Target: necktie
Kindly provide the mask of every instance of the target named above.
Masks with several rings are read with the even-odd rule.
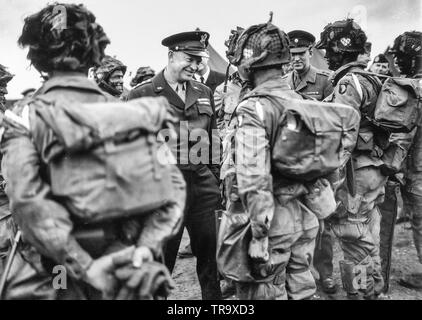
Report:
[[[176,92],[182,100],[184,102],[185,102],[185,98],[186,94],[185,91],[184,84],[177,84],[176,91]]]
[[[204,78],[202,75],[200,78],[201,83],[203,83],[204,85],[205,80],[204,82]]]

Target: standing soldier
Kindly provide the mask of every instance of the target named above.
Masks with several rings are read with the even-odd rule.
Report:
[[[315,42],[315,37],[308,32],[300,30],[295,30],[288,33],[290,44],[290,49],[292,57],[291,63],[293,68],[292,72],[283,77],[293,90],[311,97],[319,101],[321,101],[332,93],[333,88],[328,78],[329,78],[330,72],[317,69],[311,65],[311,59],[313,52],[313,46]]]
[[[312,56],[315,37],[308,32],[300,30],[295,30],[288,33],[292,58],[291,63],[294,70],[283,77],[288,83],[292,89],[315,99],[321,101],[332,93],[333,88],[329,79],[330,72],[326,71],[320,70],[311,65],[310,60]],[[333,276],[333,238],[331,230],[329,228],[329,224],[321,223],[322,232],[318,236],[316,243],[314,259],[314,265],[319,274],[319,280],[323,291],[330,294],[336,293],[337,288]]]
[[[216,299],[221,299],[221,292],[218,280],[216,261],[216,236],[215,211],[220,204],[219,177],[219,137],[217,132],[214,102],[212,93],[209,88],[193,79],[202,58],[207,56],[205,51],[208,46],[209,33],[201,31],[177,33],[164,39],[161,44],[169,48],[167,67],[153,78],[143,83],[131,91],[129,95],[129,100],[140,97],[157,96],[163,96],[167,98],[170,104],[171,113],[177,117],[180,121],[176,127],[179,134],[177,143],[171,146],[187,184],[187,201],[184,216],[184,222],[190,236],[192,251],[197,259],[197,272],[203,300]],[[177,236],[169,242],[165,254],[166,265],[171,272],[174,267],[183,231],[183,227]],[[208,154],[201,154],[201,159],[193,159],[198,152],[193,150],[198,137],[202,133],[206,135],[200,138]]]
[[[84,113],[76,111],[89,103],[84,110],[94,107],[95,103],[105,103],[97,107],[115,106],[116,99],[105,93],[94,83],[87,78],[89,68],[99,65],[109,40],[93,14],[82,5],[55,3],[26,18],[18,43],[23,47],[29,47],[28,58],[40,73],[48,74],[48,79],[38,91],[33,100],[19,110],[5,114],[3,134],[1,144],[3,155],[2,167],[13,218],[21,230],[23,242],[34,247],[41,256],[42,265],[38,275],[50,276],[47,288],[54,287],[55,266],[61,266],[67,281],[65,287],[53,291],[53,298],[64,299],[87,299],[140,297],[143,285],[149,298],[156,294],[149,281],[142,283],[145,278],[163,274],[167,283],[165,266],[153,261],[161,259],[164,242],[178,230],[184,207],[184,180],[175,166],[171,167],[171,180],[161,184],[171,186],[174,199],[168,205],[141,216],[141,210],[128,204],[133,211],[129,218],[123,208],[127,203],[116,203],[112,211],[107,196],[117,196],[116,191],[128,196],[128,202],[135,202],[140,198],[139,189],[129,196],[117,181],[122,180],[133,188],[136,183],[143,184],[142,178],[133,184],[120,166],[118,174],[110,156],[104,161],[107,154],[117,157],[120,150],[124,150],[130,142],[137,141],[133,135],[129,138],[124,131],[119,131],[119,145],[114,143],[115,136],[108,130],[111,115],[104,122],[107,139],[105,144],[98,126],[92,131]],[[76,112],[78,121],[72,122],[60,106],[63,101],[70,104],[66,110],[71,113]],[[141,167],[140,159],[127,157],[129,168]],[[62,140],[74,142],[75,135],[78,152],[72,152]],[[66,14],[67,27],[63,28],[57,22],[60,14]],[[98,151],[97,145],[112,151]],[[118,124],[126,126],[126,121],[122,118]],[[87,152],[80,144],[91,146]],[[166,107],[157,104],[164,112]],[[90,150],[97,152],[94,156]],[[92,140],[96,141],[93,148]]]
[[[290,61],[289,41],[287,35],[273,24],[269,23],[252,26],[244,31],[229,55],[231,63],[237,67],[242,80],[251,82],[252,90],[244,96],[234,112],[225,137],[222,171],[225,187],[225,197],[230,200],[227,212],[227,227],[222,227],[219,235],[218,262],[223,275],[235,281],[238,299],[307,299],[312,297],[316,290],[315,282],[310,270],[318,227],[318,220],[313,212],[302,207],[299,199],[308,192],[303,183],[284,178],[272,165],[272,154],[280,120],[286,116],[285,111],[270,99],[260,96],[276,96],[285,99],[294,98],[301,99],[300,95],[296,93],[282,80],[283,70],[282,66]],[[230,235],[230,230],[239,237],[244,237],[245,242],[238,246],[230,240],[223,246],[224,238]],[[250,224],[250,236],[243,230],[248,230]],[[224,219],[222,225],[226,223]]]
[[[363,292],[366,299],[372,299],[381,292],[384,284],[382,279],[379,252],[379,233],[380,215],[377,205],[383,202],[385,184],[388,178],[380,172],[382,151],[379,145],[382,137],[371,125],[366,118],[362,116],[357,144],[352,154],[352,159],[340,175],[344,178],[347,174],[347,186],[345,182],[337,189],[337,200],[341,203],[337,213],[330,221],[331,227],[335,235],[339,238],[345,261],[340,262],[343,284],[350,298],[357,298],[358,289]],[[375,107],[381,83],[377,78],[363,74],[365,63],[357,61],[358,55],[364,53],[367,38],[363,30],[351,19],[337,21],[326,26],[321,34],[321,39],[316,48],[325,49],[329,68],[335,72],[332,76],[334,88],[333,94],[327,100],[352,106],[361,113],[366,113]],[[363,271],[367,278],[362,277],[362,282],[357,289],[356,285],[356,275]]]
[[[120,98],[124,92],[124,85],[123,79],[126,72],[127,68],[122,62],[117,59],[110,56],[106,56],[101,60],[101,65],[93,69],[94,74],[94,78],[100,88],[111,95],[117,98]]]
[[[405,186],[401,188],[405,210],[409,211],[415,247],[420,264],[416,267],[418,269],[399,280],[400,284],[406,287],[421,290],[422,288],[422,184],[422,135],[421,126],[420,122],[414,133],[414,138],[408,135],[401,137],[401,144],[406,151],[410,148],[407,160],[407,165],[405,171]],[[402,34],[396,38],[392,49],[392,53],[400,69],[401,74],[408,78],[413,78],[419,95],[422,93],[422,84],[420,80],[415,79],[422,79],[422,33],[417,31],[410,31]],[[391,208],[396,206],[395,194],[391,194],[387,199],[391,201],[386,206],[386,214],[391,213]],[[381,237],[385,236],[384,231],[389,241],[392,241],[393,234],[388,234],[388,229],[382,228]],[[392,181],[392,190],[396,190],[399,186],[398,182]],[[391,248],[389,248],[386,259],[390,260],[391,254]]]

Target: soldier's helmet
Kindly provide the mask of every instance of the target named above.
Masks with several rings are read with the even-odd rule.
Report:
[[[408,31],[410,32],[405,32],[397,37],[394,42],[394,44],[390,52],[396,55],[400,54],[409,56],[414,57],[422,57],[422,32],[414,31]]]
[[[288,36],[281,30],[270,22],[264,24],[254,25],[243,31],[237,39],[235,38],[234,49],[229,48],[228,57],[232,65],[244,67],[250,69],[256,69],[270,67],[277,67],[289,62],[291,57],[290,53]]]
[[[127,67],[119,60],[110,56],[106,56],[101,60],[101,65],[96,68],[93,70],[94,74],[94,78],[97,83],[99,83],[103,81],[107,82],[111,75],[117,70],[118,70],[122,71],[123,75],[126,73]]]
[[[331,23],[326,26],[321,34],[320,39],[316,46],[317,49],[331,49],[336,52],[342,52],[340,53],[350,52],[365,53],[365,44],[367,40],[367,37],[365,33],[357,23],[352,19],[345,19],[347,20],[342,20]]]
[[[110,42],[102,27],[96,21],[96,17],[82,5],[69,4],[63,3],[55,3],[46,6],[38,12],[25,18],[22,33],[17,42],[23,47],[29,47],[29,49],[27,57],[38,71],[43,72],[50,72],[54,70],[61,71],[70,71],[87,72],[89,68],[100,64],[101,60],[104,56],[104,52],[105,48]]]
[[[8,72],[8,71],[6,67],[0,64],[0,86],[4,86],[15,76]]]
[[[147,66],[145,67],[139,67],[135,76],[131,81],[130,85],[132,86],[132,87],[137,85],[138,84],[155,76],[155,72],[151,67]]]

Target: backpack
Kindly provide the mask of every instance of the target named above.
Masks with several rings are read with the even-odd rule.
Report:
[[[389,78],[384,82],[377,100],[374,116],[375,122],[380,126],[387,129],[391,132],[410,132],[417,126],[420,117],[421,97],[420,80],[407,78]]]
[[[357,139],[360,120],[359,113],[352,107],[336,103],[330,103],[308,100],[293,99],[266,93],[255,93],[254,96],[259,96],[269,99],[278,108],[282,109],[285,115],[279,119],[275,137],[272,143],[272,162],[273,168],[285,177],[305,181],[311,181],[324,176],[343,166],[350,157]]]
[[[421,92],[419,80],[415,79],[382,76],[387,78],[382,85],[378,78],[381,76],[370,72],[363,71],[356,71],[351,73],[358,92],[361,97],[363,96],[362,87],[354,74],[360,74],[373,84],[374,89],[377,91],[377,99],[375,104],[368,110],[362,110],[365,116],[370,122],[374,126],[388,132],[407,133],[412,131],[418,124],[420,116],[420,108]]]
[[[163,154],[159,152],[162,145],[157,140],[158,133],[171,119],[167,112],[168,101],[164,98],[140,98],[126,103],[120,102],[94,103],[73,103],[58,99],[52,100],[39,96],[29,106],[30,131],[34,142],[46,167],[53,197],[57,198],[76,217],[85,223],[100,222],[122,217],[144,214],[174,201],[175,193],[173,189],[171,175],[172,165],[168,159],[160,158]],[[45,136],[53,135],[52,142],[45,146]]]

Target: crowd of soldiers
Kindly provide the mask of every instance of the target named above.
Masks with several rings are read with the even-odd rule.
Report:
[[[6,85],[14,77],[0,64],[0,80],[2,180],[0,196],[0,296],[5,299],[164,299],[175,286],[171,277],[185,227],[188,232],[203,300],[219,300],[233,295],[238,299],[312,299],[317,291],[317,280],[324,292],[334,295],[339,289],[333,274],[333,247],[336,236],[344,253],[340,265],[341,281],[349,299],[378,299],[388,292],[394,226],[397,219],[397,195],[400,191],[411,222],[418,258],[422,265],[422,156],[419,123],[409,132],[381,130],[370,117],[384,84],[391,76],[391,62],[382,53],[368,66],[370,44],[364,31],[353,19],[334,21],[322,30],[319,41],[308,31],[296,30],[286,33],[269,21],[245,29],[237,27],[226,42],[229,65],[226,75],[210,70],[208,44],[210,35],[204,31],[183,32],[164,38],[161,43],[168,48],[167,65],[157,74],[149,67],[140,67],[131,82],[132,90],[126,90],[123,80],[128,68],[121,61],[104,53],[109,39],[94,15],[82,5],[53,4],[26,18],[18,44],[28,49],[28,58],[45,80],[41,87],[10,109],[5,108]],[[309,105],[344,108],[355,112],[350,120],[358,130],[348,153],[337,157],[345,160],[333,170],[304,177],[282,166],[277,146],[290,137],[282,127],[293,133],[300,131],[298,118],[291,111],[290,105]],[[154,165],[137,177],[124,176],[126,165],[134,170],[145,163],[130,155],[113,173],[111,167],[99,172],[100,160],[119,151],[120,145],[133,143],[159,123],[167,123],[176,137],[175,144],[168,143],[167,158],[174,158],[175,162],[165,165],[164,180],[154,177]],[[410,78],[420,99],[422,70],[422,32],[410,31],[397,36],[390,50],[403,79]],[[323,49],[330,71],[317,69],[310,63],[315,49]],[[412,273],[399,280],[403,286],[422,290],[422,273]],[[127,192],[122,198],[139,206],[126,211],[126,203],[109,202],[120,189]],[[67,26],[56,30],[58,5],[65,9]],[[65,288],[57,283],[58,265],[65,271]],[[87,133],[89,118],[101,129]],[[161,205],[139,209],[140,200]],[[145,110],[143,119],[137,120],[136,108]],[[295,146],[305,155],[307,143]],[[99,181],[114,181],[113,185],[95,185]],[[86,168],[94,172],[85,177],[80,174]],[[103,138],[101,128],[114,134]],[[106,113],[117,108],[122,111],[110,116]],[[102,116],[98,105],[108,111]],[[116,145],[109,149],[110,138]],[[91,213],[92,205],[100,211]],[[166,143],[159,134],[157,141]],[[146,195],[136,194],[141,189]],[[203,148],[198,150],[199,139]]]

